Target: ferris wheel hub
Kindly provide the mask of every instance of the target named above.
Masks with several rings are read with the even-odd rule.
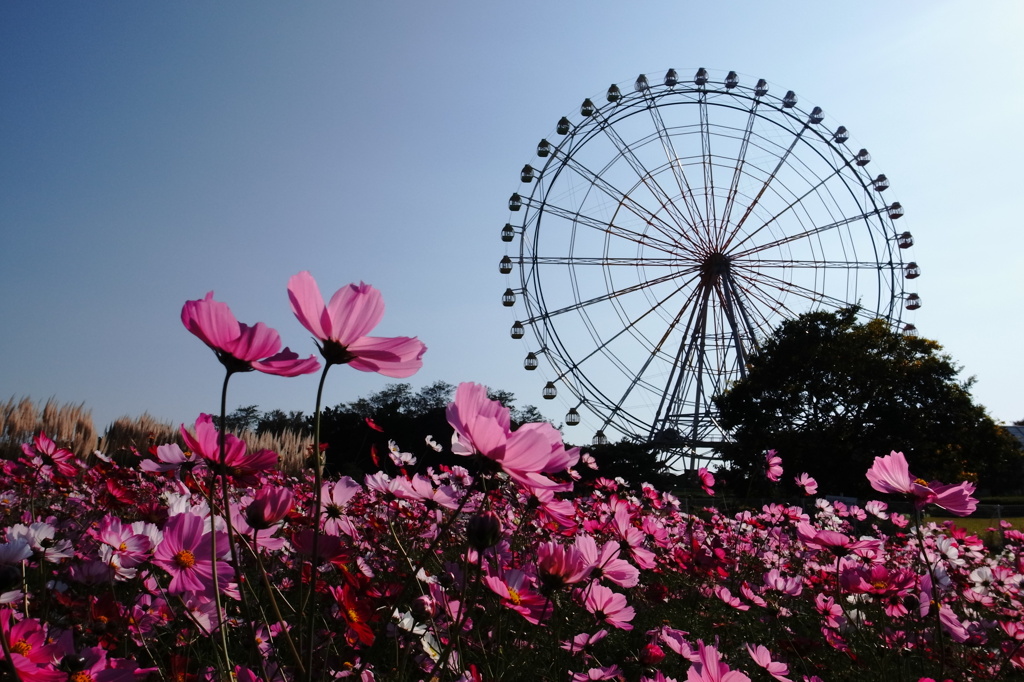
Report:
[[[701,268],[702,278],[705,284],[712,284],[728,274],[730,269],[731,259],[723,253],[716,251],[707,255],[702,261]]]

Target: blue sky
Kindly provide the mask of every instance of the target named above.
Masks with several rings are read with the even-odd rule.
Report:
[[[180,326],[180,305],[211,290],[245,322],[265,321],[302,354],[316,349],[290,312],[284,287],[292,273],[310,269],[327,295],[347,282],[368,281],[382,291],[388,308],[379,335],[417,335],[430,347],[413,385],[471,380],[512,391],[559,421],[574,400],[541,401],[540,390],[549,377],[521,369],[526,347],[507,335],[514,316],[498,302],[508,282],[496,269],[505,247],[497,237],[521,168],[558,119],[614,83],[629,84],[641,73],[736,70],[745,82],[766,78],[776,91],[795,90],[807,110],[815,104],[848,129],[892,183],[891,195],[908,210],[900,226],[914,233],[923,305],[913,320],[924,335],[937,340],[977,383],[973,395],[1000,422],[1024,418],[1024,367],[1019,358],[1024,242],[1019,216],[1024,109],[1023,5],[1012,1],[976,3],[922,1],[845,3],[761,2],[558,2],[530,0],[506,4],[456,1],[387,3],[246,3],[7,2],[0,5],[0,314],[0,395],[87,403],[100,429],[120,415],[147,412],[171,422],[189,422],[217,405],[221,371],[211,352]],[[312,411],[317,377],[286,379],[253,373],[234,378],[228,404]],[[327,404],[351,400],[384,387],[388,379],[336,367],[328,379]]]

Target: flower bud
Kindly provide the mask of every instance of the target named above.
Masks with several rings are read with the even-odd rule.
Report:
[[[467,524],[467,537],[471,546],[478,551],[482,551],[497,544],[502,536],[502,528],[500,520],[494,512],[488,511],[472,517]]]
[[[666,655],[663,649],[653,643],[649,643],[640,651],[639,659],[642,664],[649,666],[653,666],[657,665],[663,661]]]
[[[436,601],[428,595],[422,595],[413,600],[411,607],[411,613],[418,622],[423,622],[433,618],[436,614],[438,609]]]

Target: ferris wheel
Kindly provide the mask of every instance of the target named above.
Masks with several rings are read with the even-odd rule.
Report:
[[[536,159],[521,169],[521,187],[509,198],[509,220],[500,233],[508,248],[498,268],[510,281],[501,301],[516,312],[510,335],[526,344],[525,369],[545,368],[549,378],[542,397],[569,396],[568,427],[585,421],[595,429],[594,445],[618,436],[654,445],[671,465],[693,468],[713,457],[713,447],[729,437],[718,425],[713,398],[745,375],[747,357],[781,321],[811,310],[831,310],[857,304],[866,318],[882,317],[914,334],[903,312],[921,307],[918,295],[905,290],[921,269],[901,257],[913,243],[912,236],[893,227],[904,211],[898,202],[886,202],[887,178],[871,172],[869,152],[849,147],[847,129],[826,127],[821,107],[803,111],[792,91],[776,97],[763,79],[748,87],[733,71],[715,81],[703,67],[686,83],[671,68],[659,83],[641,75],[632,85],[612,85],[602,98],[584,100],[577,115],[559,119],[554,133],[537,144]]]

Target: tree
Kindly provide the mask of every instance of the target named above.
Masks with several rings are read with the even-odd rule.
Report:
[[[659,458],[659,451],[645,444],[622,440],[616,443],[610,443],[603,445],[587,446],[582,449],[591,454],[597,465],[596,471],[584,465],[575,467],[583,480],[587,481],[602,477],[613,479],[620,477],[629,483],[638,486],[642,483],[648,483],[660,490],[670,491],[686,484],[687,479],[676,474]]]
[[[767,492],[764,453],[773,448],[783,458],[787,482],[803,471],[816,478],[824,492],[868,496],[872,494],[864,475],[875,457],[902,450],[918,477],[946,482],[976,480],[980,488],[1003,493],[1020,488],[1024,474],[1024,453],[1013,438],[974,403],[969,391],[974,379],[958,380],[959,369],[935,341],[895,333],[883,319],[857,323],[858,308],[848,308],[835,312],[812,312],[783,323],[749,359],[747,376],[716,399],[722,425],[732,434],[732,441],[718,448],[730,468],[728,479],[753,493]]]

